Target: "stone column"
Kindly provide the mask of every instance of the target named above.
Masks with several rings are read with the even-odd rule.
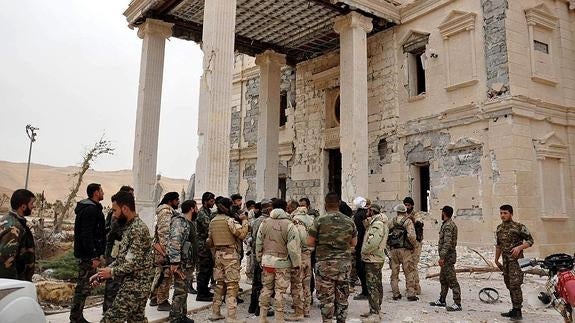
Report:
[[[342,155],[342,200],[350,204],[356,196],[367,197],[368,191],[368,127],[367,72],[367,33],[372,30],[371,19],[361,15],[355,11],[346,15],[336,18],[334,29],[340,36],[340,144],[340,148]]]
[[[259,104],[257,153],[256,176],[256,187],[258,200],[274,197],[278,195],[279,140],[280,97],[281,69],[286,62],[285,55],[276,53],[270,50],[266,50],[265,52],[256,56],[255,64],[260,67],[260,81]]]
[[[165,39],[171,36],[173,24],[153,19],[148,19],[138,28],[138,36],[143,39],[138,96],[133,161],[133,183],[135,191],[137,211],[142,220],[151,228],[154,221],[155,212],[154,197],[154,187],[156,180],[157,157],[161,99],[164,61]]]
[[[204,11],[202,49],[204,53],[203,62],[203,72],[200,87],[198,127],[199,143],[198,148],[199,154],[196,166],[195,187],[196,200],[200,200],[203,192],[210,191],[217,195],[228,196],[229,165],[231,114],[231,94],[233,78],[236,5],[236,0],[211,0],[204,3]]]

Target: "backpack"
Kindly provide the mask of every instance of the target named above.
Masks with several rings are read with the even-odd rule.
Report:
[[[419,242],[422,242],[423,238],[423,233],[424,223],[420,221],[416,221],[414,224],[416,236],[416,240]]]
[[[388,246],[393,249],[400,248],[413,249],[413,247],[407,238],[407,230],[405,227],[405,222],[411,219],[407,218],[401,223],[397,223],[394,219],[394,224],[389,233],[387,242]]]

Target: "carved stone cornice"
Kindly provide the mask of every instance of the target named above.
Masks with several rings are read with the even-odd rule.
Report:
[[[402,24],[413,20],[423,15],[427,14],[440,8],[456,0],[419,0],[407,5],[400,10],[401,22]]]
[[[123,14],[126,18],[129,24],[129,27],[132,28],[135,26],[136,22],[140,21],[144,19],[145,15],[150,9],[155,8],[166,0],[132,0],[129,5],[127,9],[125,10]]]
[[[359,9],[365,12],[369,13],[397,24],[399,24],[400,20],[400,15],[399,8],[392,4],[386,1],[376,0],[331,0],[332,3],[344,3],[350,6],[350,7]]]
[[[147,35],[152,35],[159,36],[165,38],[169,38],[172,34],[172,28],[174,24],[155,19],[146,19],[145,22],[138,26],[138,33],[137,31],[138,37],[143,38]]]
[[[451,36],[463,31],[467,31],[471,30],[475,28],[475,24],[476,14],[472,12],[466,12],[454,10],[443,21],[438,27],[438,28],[443,39],[446,39]]]
[[[282,66],[286,64],[286,55],[282,54],[280,54],[272,50],[267,50],[260,54],[257,54],[255,60],[255,64],[260,67],[264,65],[269,65],[273,64],[277,65]]]
[[[528,25],[537,26],[550,30],[556,30],[559,18],[553,15],[551,11],[543,4],[540,5],[526,10],[525,9],[525,13]]]
[[[346,30],[350,28],[356,28],[358,27],[363,29],[367,34],[373,29],[372,19],[368,17],[364,16],[359,13],[353,11],[348,14],[344,16],[339,16],[335,18],[334,30],[340,34]]]
[[[257,146],[252,146],[240,148],[235,148],[230,150],[230,160],[235,161],[239,160],[252,159],[257,159]],[[293,156],[293,142],[285,142],[279,144],[278,148],[280,160],[283,157],[289,157]]]

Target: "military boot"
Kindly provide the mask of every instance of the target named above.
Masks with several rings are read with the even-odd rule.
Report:
[[[510,319],[510,321],[521,321],[522,319],[522,312],[520,308],[518,309],[514,309],[514,311],[513,315],[509,317]]]
[[[228,323],[243,323],[246,321],[244,320],[238,320],[237,318],[237,314],[236,309],[228,309],[227,317],[225,322]]]
[[[260,310],[259,313],[263,315],[259,315],[259,323],[269,323],[268,319],[266,314],[268,310],[268,307],[260,307],[259,310]]]
[[[285,312],[281,311],[276,311],[275,314],[275,322],[280,323],[286,322],[285,321]]]
[[[302,309],[300,309],[296,308],[294,314],[290,315],[285,318],[285,321],[302,321],[304,318],[304,313]]]
[[[208,320],[212,321],[216,321],[224,319],[225,317],[221,314],[220,305],[215,303],[213,304],[212,305],[212,312],[210,316],[209,315]]]

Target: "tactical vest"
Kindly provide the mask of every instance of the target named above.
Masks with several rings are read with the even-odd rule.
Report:
[[[268,218],[262,223],[261,232],[264,236],[263,247],[263,254],[275,256],[280,258],[284,258],[288,257],[287,240],[286,242],[288,227],[292,222],[288,219],[276,219]]]
[[[230,230],[227,222],[229,217],[225,215],[218,214],[211,222],[209,228],[214,246],[218,247],[227,246],[235,246],[236,240],[234,236]]]

